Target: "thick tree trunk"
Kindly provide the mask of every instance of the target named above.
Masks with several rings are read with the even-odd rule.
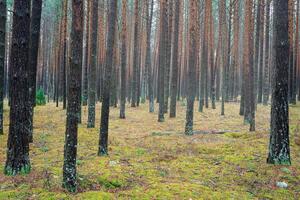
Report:
[[[10,90],[11,94],[10,115],[10,119],[9,134],[7,144],[7,158],[5,166],[4,173],[8,175],[15,175],[21,173],[25,174],[30,172],[29,148],[28,131],[25,125],[27,124],[28,116],[26,115],[28,110],[28,99],[29,95],[27,74],[28,74],[30,33],[30,1],[19,0],[15,0],[14,3],[13,26],[12,33],[12,41],[10,61]]]
[[[77,192],[77,178],[76,167],[77,145],[77,139],[80,108],[81,108],[81,91],[82,69],[83,33],[83,13],[84,11],[83,0],[72,0],[72,15],[71,38],[71,45],[70,68],[68,90],[68,98],[67,115],[66,126],[65,139],[64,154],[63,177],[63,187],[67,189],[70,192]]]
[[[267,162],[271,164],[290,165],[291,163],[290,157],[289,138],[289,118],[288,91],[289,69],[289,46],[289,42],[288,31],[288,2],[285,0],[275,0],[274,3],[274,49],[275,61],[273,77],[274,79],[274,86],[272,92],[271,120],[271,129],[269,149],[269,154]]]

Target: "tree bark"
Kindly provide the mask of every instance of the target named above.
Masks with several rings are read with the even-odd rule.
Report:
[[[81,99],[81,88],[82,72],[83,38],[83,22],[84,14],[83,16],[84,9],[83,0],[72,0],[72,15],[71,38],[71,45],[70,68],[69,76],[68,93],[67,118],[66,123],[64,154],[63,177],[63,187],[67,189],[70,192],[77,192],[77,177],[76,168],[77,146],[78,124],[80,119]]]
[[[98,17],[98,0],[93,0],[92,5],[92,22],[91,29],[92,27],[91,40],[91,52],[90,56],[91,56],[90,60],[91,60],[90,66],[88,83],[89,85],[88,92],[89,90],[88,99],[88,120],[87,127],[90,128],[94,128],[95,126],[95,116],[96,96],[96,80],[97,50],[97,45]]]
[[[116,25],[117,15],[117,0],[111,0],[109,4],[108,21],[108,26],[107,47],[106,55],[105,68],[105,78],[104,82],[103,99],[101,111],[101,116],[100,133],[99,144],[98,155],[100,156],[109,154],[108,153],[108,135],[109,117],[110,107],[109,109],[110,98],[111,74],[113,66],[113,52],[115,40]]]
[[[5,77],[5,58],[6,52],[5,54],[6,48],[6,30],[7,10],[6,0],[0,0],[0,135],[3,135],[3,103],[4,99],[5,83],[4,85]]]
[[[271,119],[271,130],[269,148],[269,153],[267,163],[271,164],[282,165],[290,165],[291,163],[290,157],[289,138],[289,107],[288,103],[289,97],[288,93],[289,69],[289,46],[289,42],[288,29],[288,12],[290,12],[288,9],[288,2],[285,0],[275,0],[274,3],[274,41],[273,45],[275,57],[274,70],[273,76],[274,80],[274,86],[272,92]]]
[[[174,13],[175,15],[174,22],[173,41],[173,50],[172,67],[172,71],[171,88],[171,92],[170,111],[170,118],[175,118],[176,116],[176,102],[178,83],[178,64],[179,60],[178,56],[179,52],[178,44],[179,38],[179,20],[181,12],[180,11],[180,0],[175,0],[175,9]]]
[[[28,131],[26,128],[28,118],[27,114],[28,108],[28,99],[29,95],[27,74],[28,76],[29,60],[30,26],[30,9],[31,1],[15,0],[14,3],[13,24],[12,31],[12,38],[10,62],[10,90],[11,94],[10,115],[10,119],[9,134],[7,144],[7,158],[4,171],[5,174],[10,175],[25,174],[30,172],[29,145]]]
[[[195,51],[197,42],[195,41],[197,40],[196,29],[197,23],[196,25],[197,17],[197,0],[190,0],[189,3],[190,14],[189,27],[189,59],[188,76],[189,80],[188,85],[188,91],[187,104],[186,117],[185,134],[188,135],[193,135],[193,125],[194,105],[195,96],[196,82],[196,60],[197,56]],[[211,2],[210,0],[206,0],[206,6]]]

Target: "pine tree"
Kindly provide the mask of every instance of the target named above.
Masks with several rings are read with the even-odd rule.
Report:
[[[167,5],[168,0],[163,0],[161,1],[160,2],[160,28],[159,35],[160,33],[159,42],[159,61],[158,82],[158,86],[159,90],[158,95],[159,105],[158,122],[164,122],[164,115],[165,111],[164,107],[165,103],[164,97],[165,99],[165,92],[164,88],[165,82],[165,68],[167,64],[166,57],[167,59],[167,26],[168,22],[167,11],[168,10]]]
[[[126,22],[127,18],[126,11],[127,13],[127,0],[123,0],[122,3],[122,26],[121,47],[121,89],[120,94],[121,92],[120,103],[120,117],[121,119],[125,119],[125,113],[126,95],[126,73],[127,55],[127,48],[126,44],[127,34],[126,28],[127,24]]]
[[[105,71],[105,78],[104,82],[103,99],[101,111],[101,116],[100,133],[99,144],[98,155],[100,156],[109,154],[108,153],[108,135],[109,117],[110,107],[109,109],[110,99],[111,77],[112,70],[113,66],[113,53],[115,41],[116,24],[117,16],[117,0],[111,0],[109,3],[108,21],[108,25],[107,48],[106,52]]]
[[[5,76],[4,78],[5,64],[5,55],[6,47],[5,49],[6,30],[6,18],[7,20],[6,11],[6,0],[0,0],[0,135],[4,134],[3,133],[3,108],[4,94],[5,86],[4,88],[4,84]]]
[[[42,9],[42,0],[36,0],[32,1],[31,19],[30,28],[30,45],[29,58],[28,79],[29,95],[28,102],[29,106],[28,115],[28,126],[27,128],[29,132],[29,141],[32,142],[33,140],[33,120],[34,110],[36,95],[36,78],[37,70],[38,52],[39,48],[40,32],[41,15]]]
[[[196,31],[197,7],[197,0],[190,0],[189,7],[190,11],[189,32],[189,59],[188,76],[189,80],[188,87],[187,106],[186,117],[185,134],[188,135],[193,135],[193,125],[194,105],[195,96],[196,80],[196,59],[197,57],[195,49],[196,49],[196,36],[197,38]],[[212,2],[210,0],[206,0],[206,6],[207,4]]]
[[[72,0],[72,16],[71,35],[70,41],[71,39],[70,67],[69,76],[68,93],[67,118],[66,123],[65,141],[64,152],[63,179],[63,187],[67,189],[70,192],[77,192],[77,179],[76,166],[77,146],[77,142],[78,126],[80,113],[81,103],[81,91],[82,70],[83,30],[83,17],[84,19],[83,11],[84,9],[83,0]]]
[[[173,53],[172,64],[171,89],[171,93],[170,112],[170,117],[172,118],[176,117],[176,102],[178,83],[178,70],[179,72],[178,65],[179,60],[178,57],[179,51],[178,47],[179,35],[179,18],[181,13],[180,12],[180,4],[179,0],[175,0],[175,6],[174,15],[175,13],[174,20],[173,40]]]
[[[93,0],[92,3],[92,13],[91,26],[92,30],[91,35],[91,45],[90,62],[91,60],[89,72],[88,86],[89,84],[88,91],[88,120],[87,127],[90,128],[94,128],[95,126],[95,116],[96,96],[96,80],[97,50],[97,46],[98,16],[98,0]]]
[[[274,42],[273,47],[275,51],[274,66],[273,80],[274,85],[272,91],[271,119],[271,130],[269,148],[269,155],[267,161],[270,164],[277,164],[290,165],[291,163],[289,143],[289,107],[288,103],[289,99],[288,91],[289,71],[289,42],[293,41],[289,41],[288,26],[288,12],[292,12],[288,8],[288,2],[285,0],[278,0],[274,2]]]
[[[29,173],[31,168],[29,156],[29,144],[28,131],[26,128],[28,118],[27,113],[28,109],[28,97],[29,97],[27,77],[29,65],[29,56],[30,30],[30,1],[16,0],[14,2],[13,22],[12,33],[12,41],[10,61],[10,94],[14,94],[10,96],[10,119],[9,134],[7,144],[7,158],[5,166],[4,173],[8,175],[24,174]]]

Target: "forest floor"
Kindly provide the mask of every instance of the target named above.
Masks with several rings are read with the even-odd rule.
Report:
[[[195,112],[194,127],[197,134],[187,137],[183,133],[185,122],[185,103],[179,102],[177,119],[170,119],[166,114],[166,123],[157,123],[157,113],[152,114],[148,113],[148,103],[136,108],[126,107],[127,120],[118,119],[119,109],[113,108],[111,112],[109,139],[109,157],[97,157],[100,117],[100,105],[97,106],[96,129],[86,129],[87,113],[87,107],[83,108],[83,123],[79,128],[78,159],[77,163],[78,169],[79,190],[77,194],[70,194],[61,189],[65,124],[65,111],[50,104],[36,108],[34,127],[34,142],[30,147],[30,155],[32,166],[32,172],[26,176],[8,177],[0,173],[0,199],[124,199],[248,199],[296,199],[300,197],[300,145],[299,129],[300,125],[300,106],[290,108],[292,167],[266,165],[269,134],[270,107],[258,105],[257,118],[257,131],[252,133],[248,132],[249,126],[243,123],[243,117],[239,116],[239,105],[235,103],[226,104],[224,117],[220,116],[220,107],[219,103],[216,110],[206,109],[204,113]],[[3,171],[6,153],[6,145],[8,129],[8,107],[5,107],[5,135],[0,137],[0,171]],[[288,183],[288,188],[284,189],[276,186],[279,181]],[[227,132],[223,134],[215,134],[219,131]]]

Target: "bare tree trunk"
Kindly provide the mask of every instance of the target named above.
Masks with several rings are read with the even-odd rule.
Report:
[[[64,154],[63,177],[63,187],[67,189],[70,192],[77,192],[77,175],[76,168],[77,146],[78,125],[79,121],[81,105],[81,88],[82,72],[83,38],[83,27],[84,9],[83,0],[72,0],[72,15],[71,40],[71,45],[70,68],[69,80],[68,89],[68,100],[67,113],[66,126],[65,139]]]
[[[111,0],[109,4],[108,21],[108,26],[107,47],[106,55],[105,68],[105,78],[104,82],[103,99],[101,111],[101,116],[100,133],[99,144],[98,155],[100,156],[109,154],[108,153],[108,133],[109,119],[109,115],[110,107],[109,109],[110,98],[111,74],[113,66],[113,51],[115,40],[116,25],[117,15],[117,0]]]

